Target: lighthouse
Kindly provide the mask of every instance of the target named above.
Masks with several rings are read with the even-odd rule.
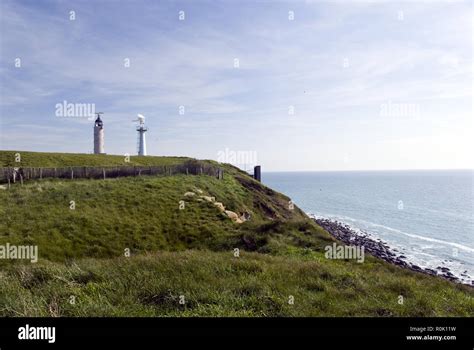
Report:
[[[149,130],[148,129],[145,125],[145,118],[143,115],[139,114],[138,113],[136,121],[135,119],[134,121],[138,122],[136,129],[138,133],[137,148],[137,152],[139,156],[146,156],[147,154],[146,147],[146,143],[145,132]]]
[[[100,117],[100,115],[104,113],[98,111],[94,126],[94,154],[104,154],[104,129],[103,122]]]

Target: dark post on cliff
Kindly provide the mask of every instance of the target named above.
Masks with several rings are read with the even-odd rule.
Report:
[[[262,166],[258,165],[254,167],[254,179],[260,182],[261,182],[261,167]]]

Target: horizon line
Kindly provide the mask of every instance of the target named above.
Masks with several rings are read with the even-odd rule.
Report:
[[[431,168],[415,169],[411,168],[401,169],[355,169],[323,170],[270,170],[264,171],[264,169],[262,166],[262,173],[281,173],[285,172],[289,173],[304,172],[376,172],[399,171],[462,171],[474,171],[474,168]]]

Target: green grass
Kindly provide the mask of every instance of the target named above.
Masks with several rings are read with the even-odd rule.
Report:
[[[351,260],[328,260],[324,258],[323,248],[335,240],[297,209],[289,210],[289,198],[257,182],[231,165],[224,165],[225,171],[223,181],[209,176],[148,176],[98,180],[52,180],[30,181],[0,190],[0,244],[38,245],[39,262],[35,264],[23,261],[0,260],[0,316],[306,316],[468,316],[474,314],[473,289],[433,277],[402,269],[372,257],[359,264]],[[32,166],[114,165],[117,156],[71,155],[21,152],[23,161]],[[228,210],[251,213],[251,220],[242,224],[235,224],[212,204],[199,198],[198,190],[224,204]],[[138,157],[140,161],[153,162],[184,161],[188,158]],[[0,158],[5,163],[11,159],[11,152],[0,152]],[[179,305],[179,295],[185,295],[186,305]],[[241,250],[240,258],[233,257],[235,247]],[[197,194],[193,197],[184,197],[189,190]],[[287,303],[290,295],[296,299],[293,305]],[[70,201],[75,201],[75,210],[70,210]],[[76,297],[76,304],[70,304],[70,296]],[[179,209],[180,200],[185,202],[184,210]],[[403,304],[398,303],[400,294],[405,299]],[[132,256],[123,256],[127,248]]]
[[[16,167],[20,166],[27,167],[58,167],[81,166],[166,166],[180,164],[192,158],[182,157],[165,157],[143,156],[130,156],[129,162],[126,161],[125,155],[106,155],[84,154],[62,153],[29,152],[25,151],[0,151],[0,167]],[[20,155],[18,163],[16,156],[18,153]]]
[[[0,314],[6,316],[255,316],[446,316],[453,315],[472,316],[474,309],[471,296],[465,287],[451,285],[446,281],[408,273],[399,269],[375,262],[355,266],[349,263],[329,261],[322,258],[285,257],[243,252],[239,258],[234,257],[232,251],[218,253],[198,250],[167,252],[110,259],[82,259],[67,265],[43,261],[34,266],[14,266],[2,271],[0,289]],[[404,295],[404,304],[397,303],[400,294]],[[184,305],[180,303],[180,296],[184,296]],[[294,304],[289,304],[290,298],[294,298]]]
[[[257,237],[258,230],[269,230],[282,236],[284,230],[262,225],[269,220],[260,210],[262,203],[256,198],[232,176],[226,174],[221,181],[209,176],[189,176],[183,175],[160,177],[149,176],[100,180],[51,180],[27,182],[22,186],[14,186],[9,190],[0,191],[0,201],[10,205],[0,207],[0,213],[3,219],[0,223],[0,243],[39,245],[42,258],[57,261],[87,256],[100,258],[117,256],[126,248],[136,251],[177,250],[192,248],[228,249],[230,245],[243,246],[242,237],[246,237],[247,245],[259,240],[258,248],[265,249],[261,241],[267,239],[265,233]],[[216,201],[224,203],[226,209],[238,212],[249,212],[252,217],[251,221],[242,225],[235,224],[212,204],[197,197],[184,197],[185,192],[201,190],[203,195],[215,197]],[[288,201],[286,197],[276,194],[267,204],[268,214],[277,217]],[[306,221],[301,213],[296,211],[287,213],[296,221]],[[184,201],[184,209],[180,210],[180,201]],[[75,209],[71,210],[71,201],[75,202]],[[315,231],[319,229],[309,223]]]

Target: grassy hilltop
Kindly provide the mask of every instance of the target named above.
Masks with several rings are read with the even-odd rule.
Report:
[[[221,165],[224,169],[224,180],[204,175],[145,176],[100,180],[57,180],[26,181],[23,186],[16,184],[9,189],[0,189],[0,244],[38,245],[39,261],[34,264],[27,261],[0,260],[0,316],[291,316],[468,316],[474,314],[473,289],[437,278],[402,269],[370,256],[362,264],[352,260],[329,260],[324,257],[324,247],[335,242],[331,236],[312,221],[299,209],[290,210],[288,197],[257,182],[243,172],[229,165]],[[75,166],[174,165],[190,159],[183,157],[131,157],[130,163],[124,163],[124,156],[19,152],[22,160],[20,166],[49,167]],[[0,166],[16,166],[13,151],[0,151]],[[250,221],[236,223],[223,211],[222,207],[238,214],[250,213]],[[240,257],[234,257],[234,248],[240,249]],[[75,210],[70,209],[71,200],[75,202]]]
[[[179,164],[192,158],[184,157],[174,157],[130,156],[130,162],[125,163],[125,156],[119,155],[107,155],[85,154],[61,153],[27,152],[20,151],[0,151],[0,167],[16,167],[20,165],[27,167],[59,167],[82,166],[123,166],[128,165],[133,166],[174,165]],[[17,164],[15,157],[15,153],[19,153],[21,162]]]

